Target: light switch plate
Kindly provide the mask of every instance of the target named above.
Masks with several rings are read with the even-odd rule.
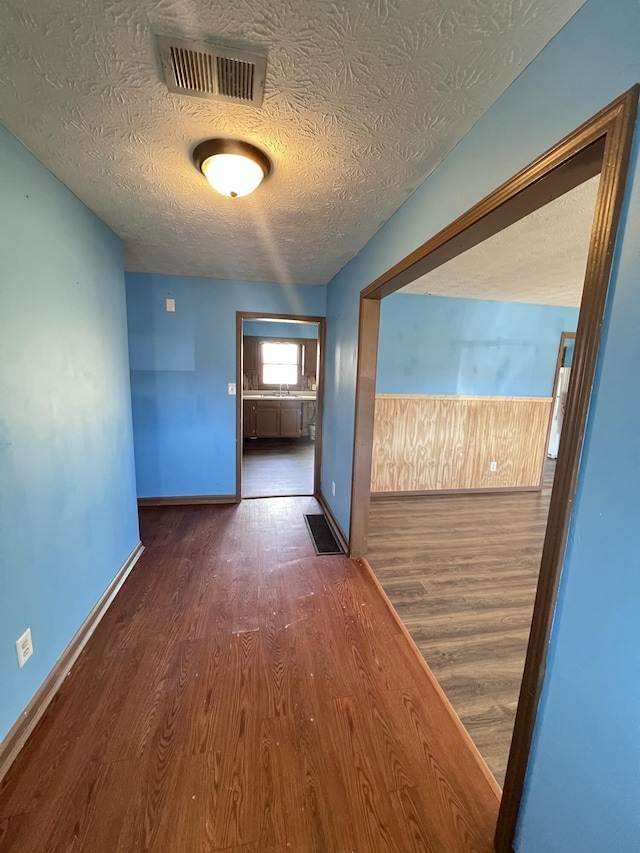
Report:
[[[173,298],[167,298],[166,301],[166,311],[169,312],[175,312],[176,308],[175,307],[175,299]]]
[[[236,383],[228,383],[228,394],[231,395],[236,395]]]

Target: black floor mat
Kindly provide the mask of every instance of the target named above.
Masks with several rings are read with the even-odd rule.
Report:
[[[317,555],[338,554],[345,553],[335,538],[324,515],[322,514],[305,514],[305,520],[311,536],[315,551]]]

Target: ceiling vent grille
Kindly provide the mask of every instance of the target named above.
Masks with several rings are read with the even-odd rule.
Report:
[[[157,37],[165,79],[169,91],[197,97],[256,106],[262,106],[267,57],[213,44],[164,36]]]

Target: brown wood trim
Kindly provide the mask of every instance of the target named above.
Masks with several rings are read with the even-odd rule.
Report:
[[[389,270],[361,292],[364,298],[383,298],[493,236],[541,207],[558,198],[599,173],[604,150],[604,136],[607,120],[600,114],[495,190]]]
[[[467,495],[479,495],[501,493],[532,492],[538,492],[542,490],[542,485],[537,485],[533,486],[493,487],[471,489],[459,489],[425,490],[405,491],[371,492],[370,496],[371,500],[382,500],[386,498],[405,498],[425,496],[437,496],[441,497]]]
[[[351,505],[349,539],[349,553],[352,558],[366,555],[368,528],[375,411],[375,394],[378,341],[380,317],[380,300],[364,299],[361,295],[360,304],[356,387]]]
[[[138,543],[94,606],[44,681],[23,712],[0,744],[0,782],[5,775],[44,713],[113,600],[144,550],[142,543]]]
[[[446,710],[464,739],[469,750],[476,761],[481,772],[488,782],[491,790],[499,802],[502,794],[500,787],[474,742],[471,738],[423,656],[400,617],[396,611],[382,586],[366,558],[358,558],[357,562],[359,562],[367,572],[390,613],[409,645]]]
[[[337,520],[321,490],[316,497],[327,519],[327,521],[334,535],[340,544],[346,555],[349,550],[348,541],[341,526]]]
[[[319,321],[318,336],[319,357],[317,382],[316,389],[316,421],[314,487],[314,494],[317,496],[321,495],[321,465],[323,446],[323,424],[324,402],[325,373],[326,353],[326,319],[322,317]]]
[[[242,476],[242,456],[244,436],[243,433],[243,401],[242,397],[243,381],[243,323],[244,315],[240,312],[236,312],[236,467],[236,480],[235,503],[241,502]]]
[[[260,312],[240,311],[236,313],[241,315],[242,320],[271,320],[296,321],[310,324],[315,323],[320,324],[321,321],[325,321],[326,317],[307,315]]]
[[[322,449],[322,432],[324,396],[325,364],[326,318],[320,316],[258,312],[236,311],[236,483],[235,502],[240,502],[242,486],[243,412],[242,404],[243,360],[243,320],[256,320],[265,319],[314,323],[318,324],[318,336],[317,343],[320,350],[316,397],[316,430],[314,464],[314,495],[318,497],[320,492]]]
[[[354,460],[350,531],[352,556],[366,555],[379,312],[379,300],[493,235],[599,173],[600,179],[590,244],[564,425],[561,439],[527,657],[495,839],[497,853],[511,853],[546,664],[546,657],[572,506],[596,362],[613,255],[636,118],[640,85],[636,85],[584,124],[365,288],[361,293],[354,440]]]
[[[636,120],[640,86],[635,86],[593,120],[605,136],[605,148],[588,257],[565,415],[558,456],[531,630],[496,835],[497,852],[511,851],[516,828],[540,696],[544,680],[548,648],[559,583],[562,569],[596,364],[616,238]]]
[[[146,507],[179,506],[222,504],[238,503],[235,493],[229,495],[204,495],[182,496],[167,496],[138,498],[138,507]]]

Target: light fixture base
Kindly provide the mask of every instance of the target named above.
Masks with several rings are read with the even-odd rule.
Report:
[[[214,138],[199,143],[194,149],[192,154],[193,162],[197,169],[207,177],[215,188],[223,194],[232,197],[245,194],[221,189],[214,184],[207,173],[207,161],[220,155],[231,155],[231,157],[240,157],[250,161],[262,171],[262,178],[258,184],[268,177],[272,170],[272,163],[265,153],[250,143],[240,140],[220,138]]]

